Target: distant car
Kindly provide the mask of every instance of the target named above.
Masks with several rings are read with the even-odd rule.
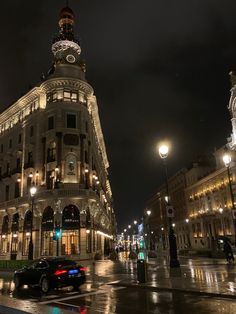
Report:
[[[56,258],[41,258],[43,259],[36,260],[30,265],[21,269],[17,270],[14,274],[14,278],[15,288],[18,289],[23,285],[36,286],[40,286],[43,293],[47,293],[51,289],[67,286],[72,286],[77,289],[85,282],[86,278],[85,274],[86,268],[82,266],[80,266],[74,261],[68,259]]]

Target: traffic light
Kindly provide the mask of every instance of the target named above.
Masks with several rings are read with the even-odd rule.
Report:
[[[57,226],[55,228],[54,238],[53,236],[54,240],[59,240],[61,236],[61,228]]]
[[[139,243],[140,247],[140,249],[144,249],[144,240],[142,238]]]

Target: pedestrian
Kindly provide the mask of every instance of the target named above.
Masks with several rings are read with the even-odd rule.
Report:
[[[228,241],[224,241],[223,252],[224,250],[226,260],[230,263],[231,261],[234,262],[234,257],[231,245],[230,244]]]

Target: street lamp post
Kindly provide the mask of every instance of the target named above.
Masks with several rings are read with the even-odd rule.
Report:
[[[34,198],[37,191],[37,189],[34,185],[30,187],[31,204],[31,221],[30,230],[31,228],[30,234],[30,238],[28,252],[28,260],[33,260],[33,234],[32,236],[33,230],[33,224],[34,208]]]
[[[234,202],[234,195],[233,193],[231,179],[230,174],[230,170],[231,156],[229,154],[225,153],[223,157],[223,161],[227,170],[228,179],[230,192],[232,208],[232,215],[234,227],[235,239],[235,246],[236,244],[236,219],[234,218],[235,216],[235,210],[236,210]]]
[[[172,223],[172,219],[173,218],[169,217],[169,247],[170,263],[170,267],[173,268],[180,267],[180,264],[178,259],[177,252],[176,236],[175,236],[173,227]],[[169,147],[166,145],[161,145],[159,148],[159,154],[163,162],[165,173],[166,186],[167,200],[167,206],[170,206],[169,190],[168,179],[167,164],[166,160],[168,156],[169,151]]]
[[[146,245],[147,253],[149,249],[150,251],[150,223],[149,218],[152,212],[150,212],[152,211],[148,209],[147,211],[146,209],[146,215],[147,213],[148,220],[145,220],[149,222],[145,224],[147,225],[146,226],[145,231],[147,235]]]

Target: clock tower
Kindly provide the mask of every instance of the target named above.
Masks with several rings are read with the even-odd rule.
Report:
[[[59,26],[59,30],[58,34],[54,37],[52,46],[52,50],[54,57],[54,68],[57,73],[61,65],[72,65],[77,67],[77,71],[73,70],[79,78],[83,79],[84,77],[85,69],[85,65],[83,61],[80,56],[81,50],[79,40],[75,37],[74,32],[74,24],[75,16],[73,11],[67,6],[61,10],[59,16],[59,20],[58,24]],[[62,75],[61,70],[56,74]],[[77,74],[76,72],[81,72]]]

